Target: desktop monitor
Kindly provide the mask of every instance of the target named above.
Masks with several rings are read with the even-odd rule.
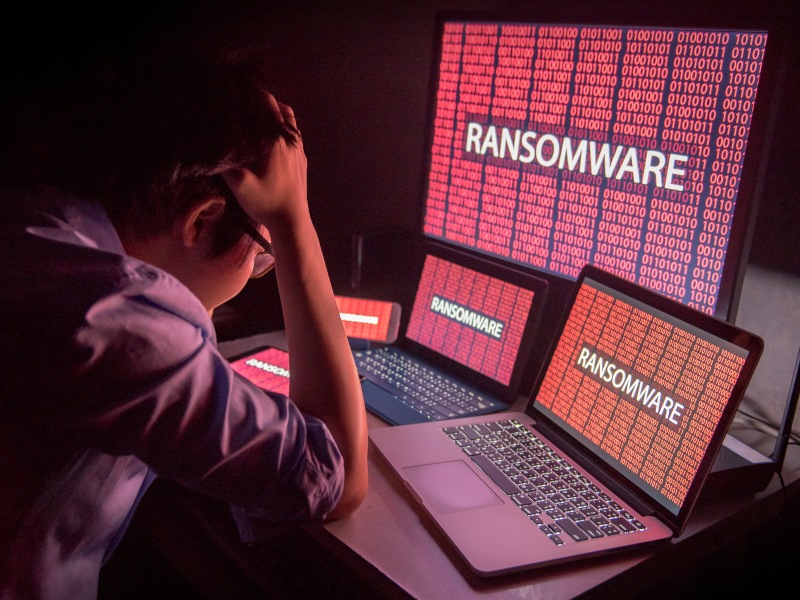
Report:
[[[438,19],[432,84],[430,141],[421,218],[424,236],[531,268],[556,281],[574,281],[584,264],[593,264],[710,314],[733,322],[747,256],[768,132],[772,76],[767,65],[776,52],[771,32],[765,27],[696,26],[576,21],[538,21],[443,13]]]

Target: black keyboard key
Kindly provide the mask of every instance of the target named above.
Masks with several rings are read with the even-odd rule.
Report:
[[[453,402],[445,400],[442,403],[444,407],[453,413],[461,415],[465,414],[465,410]]]
[[[617,517],[619,518],[614,518],[610,519],[611,523],[612,523],[624,533],[630,533],[636,531],[636,528],[630,524],[627,520]]]
[[[511,497],[514,502],[519,506],[525,506],[532,505],[533,501],[527,495],[523,494],[515,494],[511,496]]]
[[[587,533],[589,537],[594,538],[600,538],[604,537],[603,533],[595,524],[587,520],[576,522],[576,525]]]
[[[472,427],[468,426],[462,426],[458,428],[463,434],[471,440],[476,440],[481,437],[479,433]]]
[[[610,524],[602,525],[601,524],[600,528],[606,536],[610,536],[619,534],[621,532],[617,528]]]
[[[589,536],[584,531],[578,527],[569,519],[560,519],[555,522],[565,531],[568,536],[577,542],[589,540]]]
[[[510,496],[521,492],[518,486],[514,483],[484,455],[477,455],[470,458],[502,489],[504,493]]]

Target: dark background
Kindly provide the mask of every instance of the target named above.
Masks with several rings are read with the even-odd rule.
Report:
[[[438,10],[512,11],[540,21],[587,18],[634,24],[681,24],[717,26],[731,22],[757,27],[780,25],[787,34],[787,68],[777,106],[775,128],[760,184],[760,203],[753,223],[749,262],[783,274],[800,276],[800,257],[795,236],[800,224],[800,201],[795,180],[800,161],[798,133],[800,53],[795,33],[800,23],[796,0],[757,1],[753,0],[703,1],[559,0],[558,4],[480,0],[391,2],[387,0],[325,2],[233,0],[122,1],[105,7],[79,3],[43,6],[33,2],[17,6],[16,15],[4,18],[0,37],[2,88],[0,126],[36,132],[13,137],[0,130],[0,176],[15,176],[15,170],[36,168],[36,153],[52,140],[46,125],[65,90],[78,89],[88,104],[93,100],[92,81],[108,77],[128,51],[164,38],[180,45],[240,45],[261,50],[274,66],[269,87],[278,99],[295,108],[309,162],[309,200],[336,293],[404,301],[415,266],[410,243],[419,232],[435,17]],[[220,340],[283,328],[274,276],[249,283],[242,294],[214,313]],[[367,233],[363,276],[357,289],[351,287],[351,247],[353,234]],[[567,281],[556,286],[552,299],[568,293]],[[551,300],[548,311],[558,310],[561,301]],[[552,311],[545,321],[558,322]]]
[[[717,0],[690,2],[671,0],[555,0],[535,2],[354,0],[325,2],[187,1],[122,0],[108,4],[22,2],[4,15],[0,31],[0,125],[13,129],[20,125],[46,123],[61,91],[112,69],[118,55],[161,34],[184,39],[187,44],[210,44],[230,40],[262,48],[275,64],[270,90],[281,100],[295,107],[309,161],[309,202],[337,294],[368,293],[394,300],[411,268],[408,243],[417,233],[426,143],[426,121],[436,12],[440,9],[525,10],[531,18],[545,20],[571,10],[577,22],[584,14],[607,14],[611,18],[636,23],[696,19],[698,25],[718,25],[730,17],[750,19],[754,25],[777,22],[791,32],[788,69],[777,109],[776,131],[769,148],[750,251],[750,262],[787,278],[800,278],[800,249],[797,242],[800,214],[797,179],[800,168],[798,125],[800,110],[800,61],[797,0]],[[277,328],[281,323],[273,277],[253,282],[230,305],[230,312],[219,311],[221,339]],[[32,127],[40,133],[19,139],[0,129],[0,175],[13,179],[16,169],[28,167],[37,147],[47,143],[46,129]],[[369,242],[364,287],[356,291],[349,287],[351,236],[364,231],[378,233]],[[765,318],[785,330],[781,323],[797,320],[797,316],[771,307]],[[791,340],[787,361],[790,369],[799,341]],[[783,394],[789,382],[781,380]],[[133,553],[141,560],[137,545]]]
[[[45,7],[34,2],[18,6],[15,15],[4,18],[0,35],[0,71],[3,86],[0,101],[0,126],[36,132],[14,137],[0,130],[0,177],[13,178],[17,170],[36,168],[35,154],[49,142],[48,121],[65,90],[79,89],[88,104],[93,98],[92,82],[113,74],[116,64],[132,49],[165,38],[179,45],[239,45],[260,50],[273,64],[270,88],[277,98],[295,108],[309,162],[309,201],[336,293],[404,301],[415,269],[411,242],[418,235],[427,141],[426,116],[429,102],[435,16],[439,10],[512,11],[540,21],[584,18],[636,24],[744,25],[756,27],[779,26],[785,34],[786,71],[776,105],[774,134],[768,142],[749,254],[750,263],[792,278],[800,278],[800,252],[796,241],[800,218],[797,178],[800,161],[798,118],[800,111],[800,46],[796,40],[800,20],[797,0],[742,0],[691,2],[680,0],[559,0],[557,4],[481,0],[392,2],[388,0],[323,2],[234,0],[123,1],[104,6],[76,3]],[[250,282],[239,296],[214,313],[220,341],[283,327],[274,276]],[[367,233],[363,276],[358,289],[351,287],[351,242],[354,234]],[[561,297],[569,290],[567,281],[554,288],[544,323],[556,323]],[[551,335],[544,330],[542,350]]]

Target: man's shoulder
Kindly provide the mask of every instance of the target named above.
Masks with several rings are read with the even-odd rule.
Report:
[[[0,223],[5,231],[13,235],[15,231],[32,239],[46,238],[104,249],[119,253],[124,251],[117,232],[100,203],[92,199],[71,194],[61,193],[49,187],[42,187],[34,190],[18,188],[0,188]]]
[[[0,319],[5,320],[12,314],[17,315],[16,322],[31,325],[37,323],[55,330],[74,327],[80,322],[86,326],[89,313],[95,321],[102,315],[107,315],[106,328],[115,324],[124,331],[136,319],[141,327],[149,323],[185,321],[192,327],[213,331],[209,315],[194,294],[173,276],[154,266],[128,256],[114,227],[99,203],[83,198],[52,193],[32,194],[18,191],[0,195],[3,217],[0,226],[3,230],[0,243],[0,266],[13,285],[0,290],[0,301],[4,314]]]

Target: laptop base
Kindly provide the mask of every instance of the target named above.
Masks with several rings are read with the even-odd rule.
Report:
[[[365,402],[367,409],[392,425],[403,425],[422,422],[435,421],[429,417],[398,400],[398,398],[367,379],[363,379],[361,384]],[[493,407],[476,410],[465,416],[475,416],[497,412],[509,408],[497,402]],[[445,422],[449,419],[444,419],[438,422]]]

